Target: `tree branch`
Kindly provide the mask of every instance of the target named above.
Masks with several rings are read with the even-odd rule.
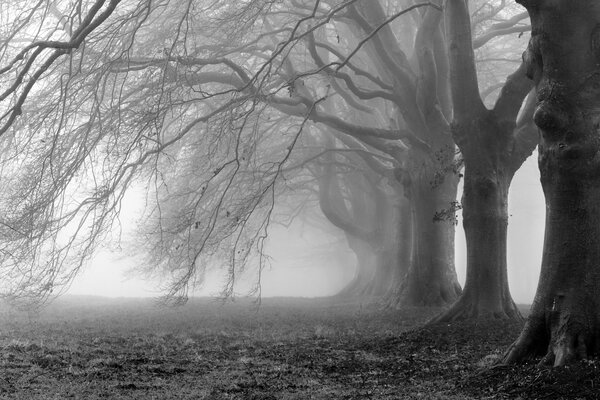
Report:
[[[475,59],[472,44],[470,21],[467,4],[467,0],[452,0],[446,2],[446,7],[448,26],[449,40],[450,71],[453,105],[454,103],[454,119],[460,121],[469,119],[474,114],[482,113],[485,108],[479,93],[477,74],[475,66]]]
[[[526,75],[527,67],[524,61],[515,72],[508,77],[502,89],[494,107],[494,112],[500,119],[514,121],[516,119],[524,99],[534,86],[533,82]]]

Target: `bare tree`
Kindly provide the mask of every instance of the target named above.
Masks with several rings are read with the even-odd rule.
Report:
[[[136,182],[147,186],[149,223],[145,238],[155,270],[171,277],[166,289],[173,298],[185,298],[189,284],[200,278],[203,266],[224,261],[234,282],[238,269],[264,260],[263,248],[277,195],[285,190],[288,168],[315,156],[299,147],[308,130],[351,138],[371,155],[369,168],[397,182],[382,186],[388,191],[398,184],[410,210],[412,235],[410,262],[402,288],[393,301],[398,304],[439,305],[452,303],[461,291],[454,270],[454,224],[435,222],[435,215],[454,204],[459,176],[450,120],[453,106],[449,88],[449,68],[441,2],[288,1],[253,0],[242,5],[221,1],[188,0],[183,5],[165,0],[152,3],[123,0],[119,2],[77,3],[73,5],[41,2],[31,13],[40,16],[9,25],[5,50],[12,58],[0,71],[7,91],[2,103],[8,152],[2,154],[4,170],[14,183],[4,195],[7,210],[5,256],[13,268],[5,276],[20,277],[20,264],[32,265],[32,277],[52,271],[41,284],[22,283],[12,294],[35,286],[37,295],[48,292],[55,284],[68,282],[117,220],[120,202],[126,190]],[[43,41],[25,37],[37,27],[48,27],[45,15],[52,15],[53,31],[40,30]],[[497,17],[502,7],[482,7],[477,14]],[[503,32],[499,26],[490,26],[482,45]],[[521,18],[508,23],[521,28]],[[350,181],[341,188],[352,190]],[[356,145],[343,145],[356,152]]]
[[[304,4],[298,2],[291,4],[270,4],[248,25],[244,42],[235,46],[198,45],[194,48],[197,54],[182,53],[177,49],[167,57],[136,56],[124,62],[114,62],[113,72],[121,74],[165,68],[163,90],[182,83],[190,98],[186,102],[209,104],[215,109],[210,118],[211,132],[220,132],[226,127],[231,138],[228,149],[242,148],[238,143],[250,135],[252,126],[259,126],[261,114],[287,115],[293,117],[297,135],[290,137],[283,149],[293,149],[310,122],[361,140],[370,151],[388,153],[392,165],[385,166],[405,182],[415,182],[410,192],[415,204],[413,227],[422,244],[413,248],[415,262],[402,301],[414,304],[440,304],[454,300],[459,289],[453,269],[453,225],[433,223],[435,212],[455,200],[457,176],[445,163],[452,163],[455,154],[449,131],[430,130],[425,123],[425,116],[413,104],[420,92],[410,79],[414,72],[405,71],[401,82],[394,83],[399,69],[410,67],[404,58],[389,61],[387,42],[401,53],[388,25],[392,20],[406,14],[409,9],[401,9],[388,17],[382,13],[372,16],[372,6],[362,10],[352,2]],[[209,173],[201,181],[217,189],[205,193],[215,195],[213,212],[204,215],[211,223],[195,249],[169,259],[176,264],[166,269],[181,271],[172,293],[183,291],[197,268],[197,259],[204,250],[236,235],[222,230],[229,225],[220,219],[228,214],[223,205],[238,201],[227,196],[241,187],[236,180],[243,170],[239,151],[223,151],[223,157],[207,154],[212,159]],[[272,207],[277,178],[291,155],[279,153],[278,162],[268,161],[275,166],[270,177],[254,173],[265,185],[249,198],[253,215],[259,216],[260,204]],[[210,34],[211,40],[225,36],[229,15],[224,11],[219,28]],[[375,76],[361,65],[374,57],[380,58]],[[334,28],[347,38],[336,46],[337,37],[326,33]],[[232,126],[230,110],[242,110],[236,119],[240,124]],[[212,171],[222,171],[224,182],[210,178]],[[207,142],[224,140],[205,133]],[[235,256],[230,256],[230,264],[241,265]],[[199,197],[203,202],[191,202],[197,207],[202,206],[207,197]],[[258,220],[268,221],[269,212],[265,212]],[[376,109],[389,110],[391,117],[387,117]],[[412,121],[413,127],[405,129],[406,121]],[[334,108],[338,114],[328,113],[327,108]],[[218,26],[209,20],[204,26]],[[189,220],[188,228],[198,221]],[[355,119],[370,123],[349,122]],[[344,118],[354,112],[355,118]],[[350,73],[344,73],[341,68],[348,68]],[[260,236],[251,236],[258,241]]]
[[[95,148],[103,139],[107,151],[111,148],[108,134],[104,139],[92,135],[92,124],[98,121],[101,100],[94,96],[97,82],[73,79],[88,69],[98,68],[98,64],[82,64],[87,44],[95,42],[99,36],[109,38],[89,53],[112,54],[116,32],[146,11],[132,6],[128,11],[115,12],[120,1],[99,1],[64,3],[11,1],[2,3],[2,29],[0,79],[0,134],[3,140],[2,175],[6,186],[2,193],[3,227],[1,261],[3,296],[10,298],[36,302],[44,300],[56,286],[68,283],[93,250],[92,242],[99,238],[110,223],[109,214],[117,209],[126,176],[114,176],[97,188],[96,196],[73,205],[70,198],[73,186],[82,185],[87,187],[86,178],[95,174],[84,168],[100,156]],[[81,242],[78,234],[84,233],[95,240]],[[67,259],[72,268],[61,268]],[[115,127],[108,119],[105,128]],[[101,217],[97,210],[107,211]]]

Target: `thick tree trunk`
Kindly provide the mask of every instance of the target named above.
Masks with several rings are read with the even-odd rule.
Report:
[[[533,33],[526,58],[530,64],[529,71],[536,81],[538,92],[538,104],[534,118],[542,133],[539,151],[539,164],[546,203],[546,228],[540,280],[530,316],[520,336],[503,358],[508,363],[544,353],[543,362],[563,365],[573,360],[600,354],[600,106],[600,4],[595,0],[568,1],[564,0],[530,0],[525,3],[532,18]]]
[[[441,306],[450,304],[456,300],[461,292],[454,267],[454,239],[455,227],[453,221],[436,220],[436,216],[441,210],[449,208],[456,199],[456,180],[449,177],[438,186],[429,179],[422,179],[412,184],[410,191],[410,201],[413,225],[412,262],[402,289],[400,305],[415,306]]]
[[[485,171],[486,168],[471,166],[466,168],[463,197],[463,222],[467,246],[467,275],[464,290],[459,300],[448,310],[436,318],[432,322],[444,322],[460,319],[487,317],[510,319],[521,319],[520,314],[510,295],[507,274],[507,258],[508,192],[512,174],[508,172],[499,171],[482,175],[474,171]]]
[[[507,273],[507,249],[508,199],[509,187],[515,172],[535,146],[536,140],[525,140],[515,143],[515,138],[528,138],[532,134],[512,135],[514,124],[499,123],[495,113],[487,110],[467,127],[455,126],[455,136],[466,140],[459,140],[465,164],[464,189],[462,201],[463,211],[463,224],[466,237],[467,253],[467,276],[464,290],[458,301],[449,309],[431,321],[431,323],[447,322],[456,320],[487,317],[518,320],[522,318],[510,294]]]
[[[520,337],[507,354],[506,361],[515,361],[527,355],[539,355],[546,351],[545,361],[552,362],[556,365],[561,365],[575,358],[585,358],[600,351],[600,269],[598,265],[600,258],[600,177],[598,173],[585,179],[581,177],[574,178],[571,170],[561,170],[545,165],[540,161],[545,171],[542,178],[547,205],[546,232],[541,274],[537,292],[532,308],[532,312]]]

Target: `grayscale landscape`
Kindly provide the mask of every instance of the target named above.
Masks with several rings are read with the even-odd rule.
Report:
[[[600,311],[600,1],[587,0],[1,0],[0,17],[0,398],[31,399],[95,398],[174,399],[599,399]]]

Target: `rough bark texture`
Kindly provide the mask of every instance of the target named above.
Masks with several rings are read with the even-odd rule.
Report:
[[[487,317],[520,319],[520,314],[510,295],[507,276],[507,258],[508,192],[513,175],[536,146],[538,136],[530,127],[531,113],[524,112],[517,126],[517,116],[523,100],[531,89],[533,83],[526,78],[524,64],[509,77],[493,109],[489,111],[483,104],[478,89],[467,1],[447,2],[450,41],[449,46],[452,93],[454,108],[453,136],[463,156],[464,164],[463,221],[467,247],[467,276],[464,290],[459,300],[448,310],[432,320],[433,323],[472,318]]]
[[[536,81],[538,102],[534,118],[542,133],[539,151],[539,165],[546,202],[546,228],[540,280],[530,316],[520,336],[505,355],[504,362],[511,363],[533,356],[545,354],[542,362],[563,365],[575,359],[598,355],[600,350],[600,201],[600,4],[596,0],[531,0],[522,2],[531,14],[533,31],[526,58],[529,64],[529,73]]]

